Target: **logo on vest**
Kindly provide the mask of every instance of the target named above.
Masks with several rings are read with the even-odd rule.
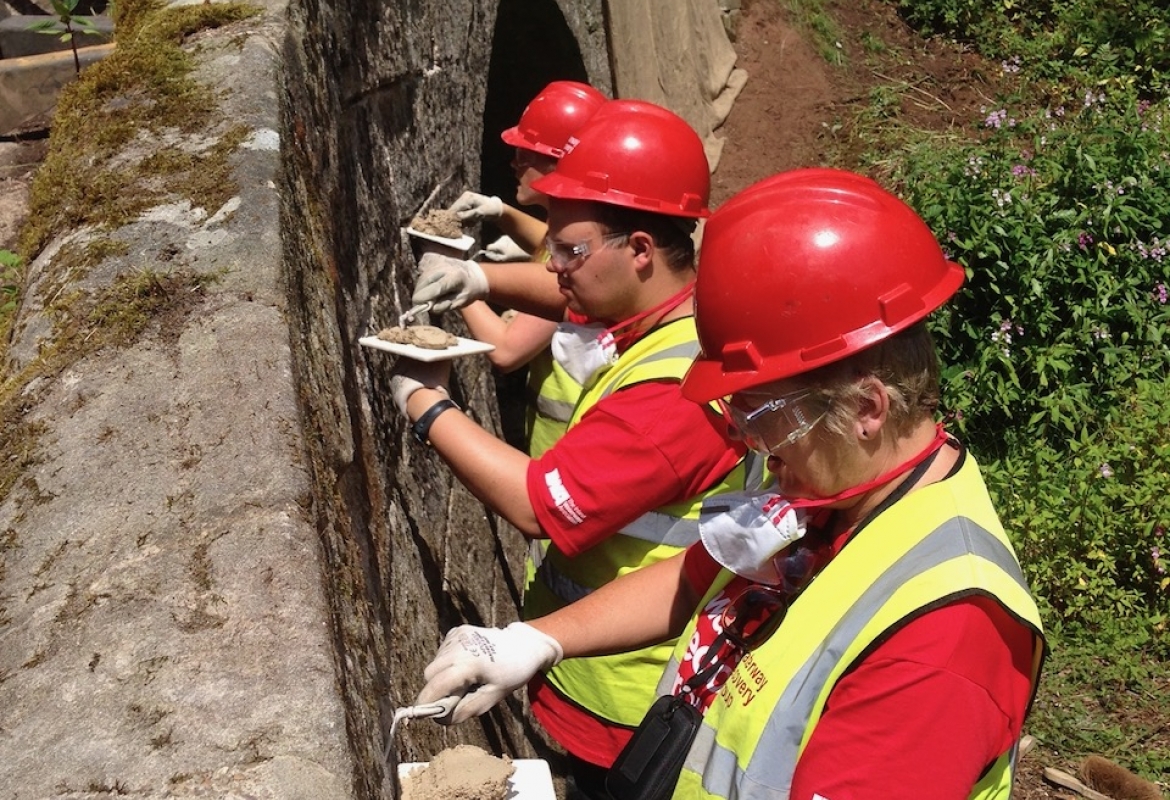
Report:
[[[564,485],[558,469],[554,469],[545,474],[544,479],[552,500],[564,518],[571,524],[576,525],[584,521],[585,517]]]
[[[768,679],[761,665],[749,651],[740,662],[736,670],[722,687],[719,697],[726,707],[738,704],[746,708],[767,685]]]

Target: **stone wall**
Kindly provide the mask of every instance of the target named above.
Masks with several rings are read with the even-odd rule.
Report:
[[[118,160],[137,165],[176,144],[201,153],[238,125],[247,133],[230,159],[237,194],[217,209],[176,201],[151,208],[114,231],[81,227],[57,236],[33,259],[3,368],[0,408],[29,434],[7,458],[28,465],[0,498],[0,785],[12,800],[115,797],[373,798],[385,796],[382,739],[394,707],[411,701],[444,630],[463,621],[494,626],[516,619],[524,541],[463,489],[441,460],[411,440],[388,395],[389,355],[359,347],[357,338],[392,321],[409,303],[414,261],[401,229],[431,193],[441,207],[468,187],[506,193],[514,188],[497,135],[551,79],[584,79],[612,94],[612,20],[602,0],[288,0],[253,0],[261,15],[189,38],[199,81],[216,88],[222,105],[198,132],[162,131],[136,138]],[[395,742],[400,761],[425,760],[449,744],[471,740],[499,753],[555,758],[518,698],[502,709],[456,729],[416,722]],[[114,286],[139,281],[144,292],[165,294],[170,310],[130,340],[100,347],[63,311],[65,298],[97,301]],[[455,397],[486,428],[502,435],[517,398],[480,358],[456,363]],[[675,83],[664,104],[683,110],[690,88],[711,83]],[[77,254],[96,244],[103,256],[81,267]],[[109,103],[111,120],[135,98]],[[457,314],[439,322],[463,333]]]
[[[204,153],[232,128],[244,133],[229,161],[235,194],[211,208],[164,201],[114,230],[84,226],[61,232],[31,262],[0,376],[0,408],[4,413],[4,467],[23,462],[27,467],[0,496],[0,787],[10,800],[58,798],[244,798],[298,800],[354,797],[358,768],[350,748],[336,672],[334,637],[322,578],[329,570],[321,555],[292,363],[277,217],[278,120],[276,88],[286,9],[281,0],[260,0],[258,16],[192,37],[196,81],[216,88],[220,104],[196,131],[171,130],[137,138],[116,156],[123,174],[174,145]],[[108,318],[149,295],[168,308],[125,337],[109,337]],[[123,97],[89,121],[94,136],[142,98]],[[106,257],[78,258],[92,245]]]
[[[637,90],[659,85],[652,99],[678,110],[710,140],[741,82],[715,4],[694,0],[680,20],[669,1],[637,3],[643,14],[613,14],[598,0],[524,0],[385,3],[380,0],[293,0],[284,59],[282,217],[297,379],[308,431],[319,527],[325,543],[350,735],[361,766],[376,764],[380,739],[394,705],[411,700],[441,632],[463,621],[497,626],[516,619],[524,541],[467,493],[438,457],[411,441],[406,426],[389,398],[390,355],[356,346],[357,338],[393,322],[408,305],[415,261],[401,230],[433,191],[435,207],[447,205],[468,187],[510,198],[515,185],[498,132],[514,123],[530,98],[551,79],[583,79],[613,94],[612,64],[623,64],[627,84]],[[517,699],[482,720],[449,730],[426,724],[408,727],[397,742],[401,758],[414,761],[460,740],[516,755],[552,757]],[[469,358],[455,362],[454,398],[482,425],[501,435],[520,398],[492,378],[486,359]],[[438,324],[463,334],[460,316],[449,313]],[[364,790],[373,792],[378,772],[369,769]],[[670,80],[662,81],[661,62],[670,66]]]
[[[433,191],[435,206],[449,205],[465,188],[480,186],[480,154],[497,10],[494,2],[386,3],[379,0],[305,0],[292,4],[284,62],[284,159],[282,216],[297,381],[308,430],[319,526],[325,547],[349,732],[371,796],[377,786],[381,736],[394,706],[408,703],[420,689],[421,673],[445,630],[462,621],[488,625],[506,624],[517,617],[524,541],[468,494],[438,458],[412,441],[388,394],[389,355],[357,346],[358,337],[392,323],[408,305],[415,261],[401,230]],[[470,741],[517,756],[531,756],[539,736],[517,699],[480,721],[448,730],[424,723],[405,728],[397,743],[402,760],[421,760],[456,741]],[[501,432],[495,384],[485,359],[462,359],[455,364],[455,399],[488,429]],[[597,40],[585,6],[578,5],[561,23]],[[440,323],[459,332],[460,318],[453,313]],[[560,15],[552,5],[536,13]]]

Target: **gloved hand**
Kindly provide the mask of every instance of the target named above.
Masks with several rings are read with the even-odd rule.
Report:
[[[450,372],[450,360],[423,362],[408,358],[400,358],[391,371],[390,383],[393,400],[402,414],[407,417],[407,403],[411,395],[416,391],[423,388],[435,389],[447,395]]]
[[[453,629],[446,636],[435,658],[425,669],[424,678],[428,681],[416,699],[416,704],[431,703],[450,695],[461,695],[450,717],[438,720],[445,723],[459,723],[488,711],[516,689],[524,685],[539,671],[548,669],[563,660],[563,652],[559,642],[523,622],[515,622],[504,628],[486,628],[464,625]]]
[[[495,220],[501,217],[504,209],[504,205],[500,198],[495,196],[489,196],[469,191],[465,191],[448,210],[455,213],[461,223],[476,222],[484,220]]]
[[[431,313],[438,313],[463,307],[476,300],[486,299],[489,291],[488,280],[482,268],[473,261],[465,261],[435,253],[425,253],[419,261],[420,274],[412,296],[412,305],[419,305],[428,302],[432,302]]]
[[[494,262],[521,261],[532,261],[532,256],[515,242],[511,237],[505,235],[500,237],[481,250],[480,254],[487,260]]]

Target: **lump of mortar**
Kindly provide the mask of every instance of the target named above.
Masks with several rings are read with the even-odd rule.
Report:
[[[464,235],[461,224],[455,213],[445,209],[431,209],[421,216],[415,217],[412,221],[410,227],[419,232],[447,239],[459,239]]]
[[[508,794],[508,780],[515,768],[510,759],[496,757],[473,745],[457,745],[439,753],[427,766],[408,775],[402,781],[402,800],[504,800]]]
[[[425,325],[414,325],[403,328],[396,326],[383,329],[377,334],[377,338],[383,340],[395,343],[413,345],[424,349],[441,350],[456,345],[459,338],[435,326]]]

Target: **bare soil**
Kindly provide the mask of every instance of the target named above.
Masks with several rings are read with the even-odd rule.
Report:
[[[999,67],[952,43],[921,39],[900,20],[891,3],[874,0],[826,0],[823,7],[839,28],[834,47],[839,64],[830,63],[809,35],[794,26],[776,0],[745,0],[736,34],[737,65],[747,70],[749,77],[722,129],[727,139],[713,181],[712,205],[716,207],[736,191],[774,172],[797,167],[827,165],[852,166],[880,133],[871,120],[882,97],[880,119],[922,129],[942,131],[968,124],[995,95]]]

